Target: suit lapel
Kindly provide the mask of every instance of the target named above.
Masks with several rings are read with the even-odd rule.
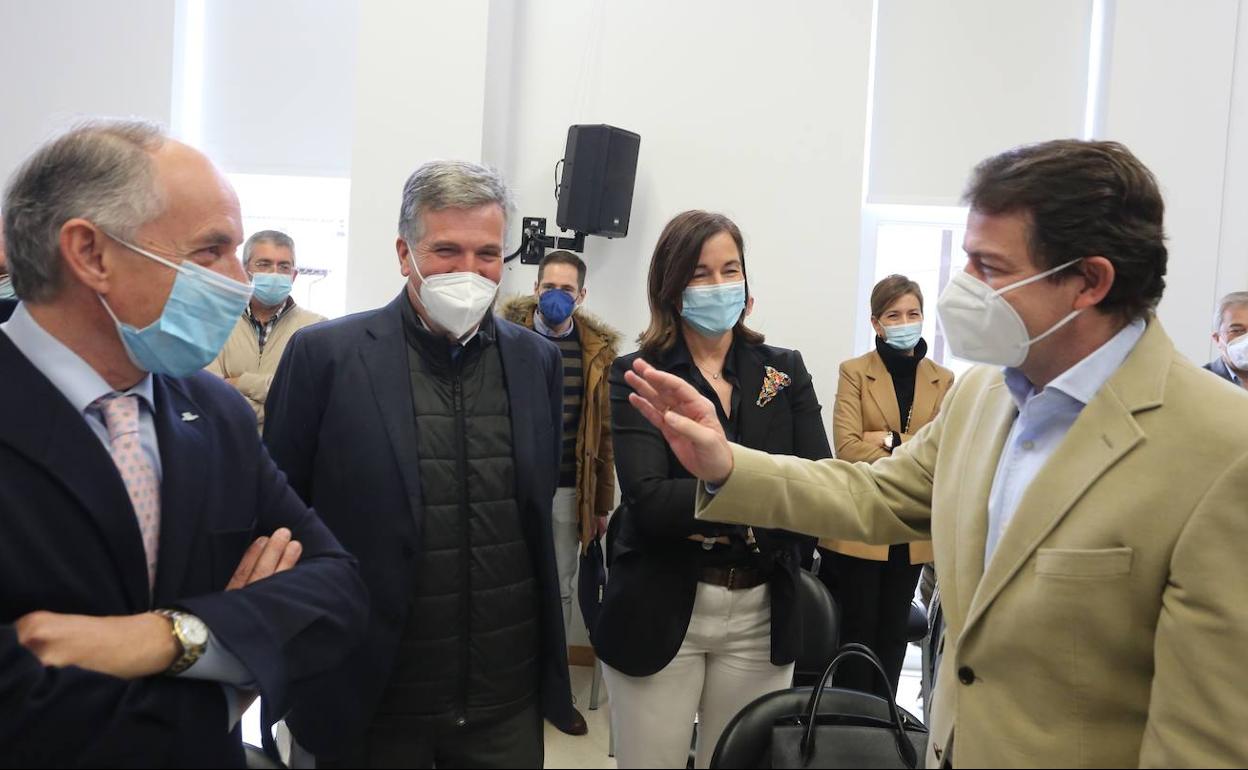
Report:
[[[1174,354],[1173,346],[1155,318],[1151,318],[1144,335],[1122,365],[1082,411],[1053,455],[1031,482],[1003,534],[972,601],[964,628],[968,629],[980,618],[1009,581],[1020,571],[1031,555],[1057,526],[1089,488],[1147,437],[1133,415],[1139,412],[1161,406],[1169,367]]]
[[[902,429],[901,418],[892,379],[883,363],[882,359],[877,352],[868,357],[868,362],[866,373],[869,381],[868,390],[877,407],[885,419],[886,426],[889,430],[900,433]]]
[[[988,517],[988,503],[999,457],[1017,414],[1016,406],[1003,382],[998,382],[986,390],[978,411],[979,417],[962,459],[965,472],[957,484],[956,567],[954,577],[958,599],[963,612],[983,579]]]
[[[736,358],[739,386],[741,390],[740,409],[741,409],[739,442],[748,446],[763,447],[776,411],[775,400],[761,407],[756,403],[764,381],[766,364],[757,350],[738,342]]]
[[[418,538],[423,528],[419,513],[422,497],[419,469],[418,443],[411,388],[411,376],[406,339],[403,330],[402,302],[408,302],[405,291],[378,316],[374,326],[367,330],[367,338],[360,349],[360,355],[388,438],[395,456],[408,498],[409,512],[414,518]]]
[[[188,568],[195,534],[199,529],[205,499],[204,488],[209,474],[205,472],[205,464],[213,464],[216,452],[210,433],[212,423],[197,404],[190,399],[177,381],[154,376],[155,422],[160,450],[162,472],[161,489],[161,516],[158,561],[154,596],[158,602],[178,598]],[[200,417],[189,422],[182,419],[182,414],[192,414]]]
[[[935,417],[937,411],[940,379],[938,370],[934,364],[925,358],[918,365],[915,382],[915,391],[912,404],[910,424],[906,426],[907,432],[912,433],[916,432],[916,426],[925,425]]]
[[[972,601],[965,628],[969,628],[983,613],[1004,587],[1086,491],[1119,460],[1143,440],[1144,434],[1130,413],[1110,390],[1103,389],[1080,414],[1053,455],[1030,483],[1002,536]]]
[[[130,499],[111,456],[86,421],[51,383],[23,356],[4,334],[0,334],[0,411],[0,440],[39,465],[68,491],[92,520],[112,557],[130,607],[137,612],[149,607],[146,561],[140,532]],[[70,510],[58,506],[45,512],[50,518],[72,515]]]

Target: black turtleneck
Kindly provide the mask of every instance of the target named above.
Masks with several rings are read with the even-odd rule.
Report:
[[[920,339],[911,356],[890,346],[882,338],[876,337],[876,348],[892,378],[902,424],[900,433],[910,433],[909,417],[914,398],[917,366],[927,353],[927,345],[925,340]]]

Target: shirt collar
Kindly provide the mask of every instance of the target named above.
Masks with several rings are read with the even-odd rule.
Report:
[[[270,326],[276,323],[294,304],[293,297],[288,297],[282,304],[267,323]],[[253,313],[251,304],[249,301],[244,312],[246,317],[253,323],[261,326],[261,322],[256,319]]]
[[[1054,379],[1044,390],[1053,389],[1086,406],[1099,390],[1121,366],[1144,334],[1146,327],[1145,319],[1136,319],[1099,348]],[[1020,410],[1029,399],[1038,394],[1033,385],[1019,369],[1011,367],[1004,369],[1006,385]]]
[[[566,331],[562,333],[556,333],[547,325],[542,317],[540,310],[534,310],[534,329],[540,334],[549,338],[560,339],[566,338],[572,335],[575,330],[575,324],[574,317]]]
[[[85,413],[90,405],[100,398],[115,392],[95,369],[68,347],[40,326],[21,302],[17,307],[9,321],[0,327],[18,349],[65,397],[78,413]],[[137,384],[124,393],[139,396],[155,414],[153,378],[148,372]]]

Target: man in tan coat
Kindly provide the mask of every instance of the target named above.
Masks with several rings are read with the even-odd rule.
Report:
[[[221,352],[205,369],[225,379],[245,397],[254,409],[261,432],[264,426],[264,405],[278,365],[291,336],[301,328],[326,320],[324,316],[299,308],[290,295],[292,284],[298,274],[293,240],[287,234],[274,230],[256,232],[245,242],[243,257],[244,268],[252,279],[255,289],[249,305],[240,318]]]
[[[1248,740],[1241,725],[1248,712],[1248,560],[1241,554],[1248,535],[1248,399],[1179,356],[1153,312],[1164,285],[1163,205],[1155,178],[1126,148],[1114,143],[1065,140],[1020,148],[989,159],[976,168],[968,194],[967,271],[955,276],[938,303],[943,328],[954,354],[993,365],[972,369],[954,387],[936,420],[890,456],[872,465],[773,457],[727,444],[709,405],[682,383],[640,364],[632,402],[659,426],[686,467],[705,482],[698,516],[879,543],[933,539],[947,628],[932,713],[928,766],[1009,767],[1248,766]]]

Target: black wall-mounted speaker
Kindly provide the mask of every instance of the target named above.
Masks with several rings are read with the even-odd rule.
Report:
[[[640,142],[639,134],[605,124],[593,125],[572,125],[568,131],[563,170],[559,185],[559,197],[556,222],[562,229],[610,238],[627,236]]]

